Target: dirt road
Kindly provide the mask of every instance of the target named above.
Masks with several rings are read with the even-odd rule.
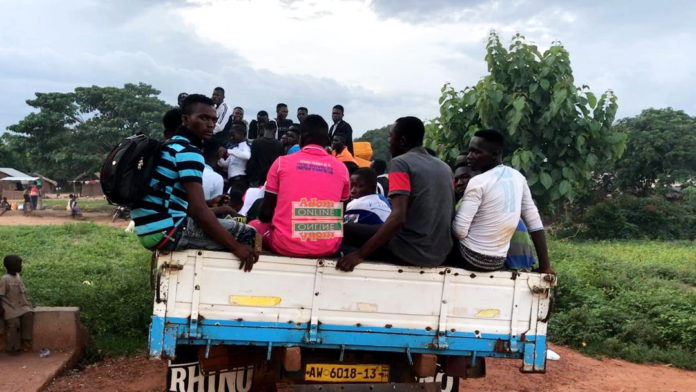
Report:
[[[601,360],[590,358],[568,348],[551,345],[552,349],[561,355],[561,361],[549,361],[547,374],[523,374],[518,372],[519,360],[487,359],[487,377],[482,379],[461,380],[460,391],[518,391],[522,392],[537,391],[574,391],[619,391],[623,392],[636,391],[696,391],[696,373],[673,368],[663,365],[639,365],[620,360],[608,359]],[[108,390],[111,391],[164,392],[166,365],[161,361],[154,361],[141,357],[135,357],[103,361],[91,366],[80,372],[75,372],[57,379],[48,387],[47,392],[96,391]]]
[[[101,212],[89,213],[84,213],[82,217],[77,219],[71,218],[70,213],[66,211],[47,210],[37,211],[25,215],[20,211],[9,211],[0,217],[0,226],[25,226],[48,225],[82,222],[91,222],[110,225],[116,227],[124,228],[128,225],[128,221],[121,220],[111,223],[111,214]]]

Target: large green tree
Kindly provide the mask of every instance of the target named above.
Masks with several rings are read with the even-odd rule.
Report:
[[[27,100],[27,104],[36,110],[18,123],[7,128],[16,133],[3,148],[9,148],[24,159],[28,170],[41,173],[57,180],[70,180],[82,174],[96,173],[107,153],[122,139],[139,132],[152,136],[158,137],[161,130],[161,117],[170,107],[158,97],[159,91],[146,84],[126,84],[123,88],[94,86],[90,87],[79,87],[68,93],[36,93],[34,99]]]
[[[559,43],[553,43],[550,48],[542,53],[521,35],[515,35],[509,47],[504,47],[497,34],[493,32],[488,39],[486,57],[489,73],[475,85],[458,91],[448,84],[443,86],[440,101],[440,116],[427,126],[427,145],[437,151],[441,157],[450,162],[462,151],[466,150],[474,131],[485,128],[493,128],[502,131],[506,137],[505,162],[521,171],[526,176],[537,203],[548,212],[568,201],[573,201],[589,184],[595,171],[603,169],[598,162],[611,162],[621,156],[625,145],[625,135],[611,128],[617,108],[617,99],[611,90],[598,97],[585,86],[575,87],[568,51]]]
[[[616,124],[615,129],[626,134],[628,138],[626,150],[621,159],[616,162],[615,181],[622,191],[644,195],[649,194],[676,183],[696,183],[696,117],[692,117],[680,110],[651,108],[643,111],[637,116],[620,120]]]

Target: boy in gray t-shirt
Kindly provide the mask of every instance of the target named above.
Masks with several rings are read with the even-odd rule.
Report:
[[[430,155],[422,146],[424,134],[424,124],[416,117],[404,117],[398,119],[390,130],[390,149],[393,157],[389,177],[390,187],[389,194],[393,210],[383,225],[372,226],[357,224],[344,224],[344,246],[359,248],[338,260],[337,268],[346,271],[352,271],[354,267],[368,258],[397,264],[435,267],[441,265],[445,260],[452,247],[451,224],[454,208],[454,194],[451,170],[445,163]]]
[[[19,274],[22,269],[22,259],[16,255],[7,255],[4,259],[4,265],[8,272],[0,279],[0,318],[4,320],[6,335],[6,352],[13,354],[21,351],[23,344],[26,349],[30,348],[32,338],[33,320],[33,311],[26,297],[26,289]]]

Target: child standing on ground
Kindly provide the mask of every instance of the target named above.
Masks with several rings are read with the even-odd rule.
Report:
[[[76,218],[80,216],[80,210],[77,204],[77,195],[70,194],[69,199],[70,197],[69,205],[71,213],[72,218]]]
[[[33,311],[26,297],[26,289],[19,274],[22,269],[22,258],[16,255],[7,255],[4,259],[4,266],[8,272],[0,280],[0,317],[4,319],[6,334],[6,351],[11,354],[20,352],[24,348],[30,350],[31,346],[33,323]]]

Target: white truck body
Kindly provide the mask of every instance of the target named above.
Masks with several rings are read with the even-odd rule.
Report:
[[[220,345],[256,345],[270,348],[291,346],[401,352],[409,356],[416,353],[519,358],[523,360],[522,371],[541,372],[545,370],[547,321],[549,313],[553,277],[540,274],[505,271],[482,273],[449,267],[421,268],[366,262],[349,273],[335,270],[335,261],[262,255],[250,273],[239,270],[239,262],[231,253],[190,250],[159,255],[157,259],[157,283],[149,346],[151,356],[174,356],[176,344]]]

